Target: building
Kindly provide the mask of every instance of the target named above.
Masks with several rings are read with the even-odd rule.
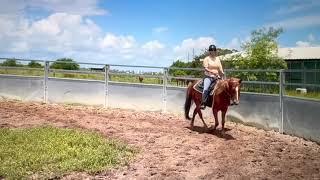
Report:
[[[313,84],[320,84],[320,46],[316,47],[299,47],[283,48],[279,48],[278,51],[278,55],[284,59],[286,61],[289,72],[286,73],[286,82],[292,83]],[[245,54],[241,52],[235,52],[237,53],[228,54],[224,56],[219,57],[221,61],[222,61],[231,57],[234,55],[238,55],[245,56]],[[290,72],[290,70],[301,70],[298,72]]]
[[[297,70],[304,70],[301,72],[293,72],[287,73],[286,78],[287,78],[289,82],[294,83],[315,84],[320,84],[320,46],[318,47],[303,47],[283,48],[279,48],[278,53],[278,55],[284,59],[287,63],[288,69]],[[309,71],[312,70],[318,70],[318,72],[314,71]]]

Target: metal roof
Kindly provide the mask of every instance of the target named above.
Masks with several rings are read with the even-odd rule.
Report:
[[[296,60],[315,59],[320,60],[320,46],[315,46],[317,47],[298,47],[280,48],[278,50],[278,55],[284,59],[285,60]],[[245,53],[243,52],[235,52],[237,53],[233,53],[222,56],[219,56],[219,59],[222,60],[227,59],[235,55],[238,55],[245,56]]]
[[[287,60],[295,60],[312,59],[319,59],[320,61],[320,46],[316,47],[301,47],[283,48],[279,48],[278,51],[278,55],[284,59]]]

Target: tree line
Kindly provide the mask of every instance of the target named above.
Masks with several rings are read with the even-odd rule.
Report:
[[[76,70],[79,70],[80,68],[79,64],[76,63],[73,59],[69,58],[61,58],[59,59],[58,59],[50,65],[50,68],[55,69]],[[24,65],[18,62],[17,61],[17,60],[13,58],[11,59],[7,59],[2,63],[0,63],[0,66],[17,67],[24,67],[37,68],[41,68],[44,66],[38,62],[33,60],[31,61],[26,65]]]

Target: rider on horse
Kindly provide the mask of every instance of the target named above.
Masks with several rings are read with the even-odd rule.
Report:
[[[201,109],[205,109],[206,105],[205,104],[207,100],[210,93],[209,90],[209,88],[211,85],[216,83],[218,79],[221,79],[221,77],[224,77],[224,73],[222,65],[219,59],[215,57],[218,55],[217,54],[217,50],[215,45],[210,45],[209,48],[209,54],[203,61],[203,66],[205,70],[204,75],[205,73],[205,76],[203,82],[203,89],[202,98]]]

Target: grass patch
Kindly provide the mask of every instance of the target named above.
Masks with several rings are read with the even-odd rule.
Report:
[[[320,92],[308,92],[304,94],[303,93],[299,93],[293,90],[286,90],[286,95],[297,97],[306,98],[308,98],[320,100]]]
[[[33,76],[43,76],[44,74],[44,70],[39,68],[40,69],[0,69],[0,74],[5,74],[16,75]]]
[[[126,164],[135,153],[135,151],[120,143],[112,140],[107,140],[97,133],[91,132],[81,131],[73,129],[63,129],[51,127],[36,127],[38,128],[14,129],[0,129],[0,177],[11,179],[17,179],[26,178],[32,176],[41,177],[41,179],[46,178],[58,177],[64,174],[76,171],[78,172],[97,173],[106,169]]]

